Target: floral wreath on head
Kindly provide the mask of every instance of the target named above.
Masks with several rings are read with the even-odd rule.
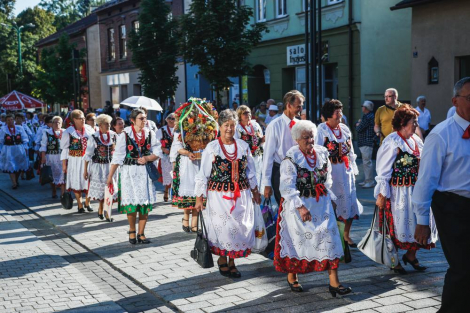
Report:
[[[177,121],[177,128],[181,134],[181,140],[183,143],[197,141],[204,142],[208,142],[214,139],[217,135],[219,129],[213,110],[212,104],[204,99],[196,98],[191,97],[188,101],[175,111],[175,117]]]

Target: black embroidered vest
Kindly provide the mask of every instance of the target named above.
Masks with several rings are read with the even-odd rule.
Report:
[[[85,147],[83,147],[82,142],[82,140],[86,143],[88,139],[87,137],[82,138],[82,139],[74,137],[70,134],[69,133],[70,140],[69,151],[69,155],[72,156],[76,157],[80,157],[84,155],[84,149],[86,149],[86,145]]]
[[[339,143],[335,141],[330,141],[328,137],[325,137],[324,147],[326,147],[329,153],[329,157],[330,161],[332,164],[343,163],[344,161],[343,156],[349,157],[348,155],[351,149],[351,142],[349,138],[345,142]]]
[[[316,185],[324,185],[327,179],[328,170],[327,168],[328,164],[326,161],[321,169],[315,168],[312,172],[308,169],[300,167],[292,158],[286,156],[285,160],[286,159],[293,163],[297,170],[296,187],[300,193],[299,197],[317,197],[317,192]],[[322,188],[324,191],[324,193],[320,193],[320,195],[327,193],[326,188]]]
[[[173,141],[173,136],[170,136],[167,132],[167,131],[166,127],[163,127],[162,130],[162,138],[161,140],[162,148],[165,148],[170,149]]]
[[[60,139],[58,138],[56,138],[56,136],[52,134],[49,134],[49,132],[46,132],[47,138],[47,149],[46,154],[48,154],[55,155],[60,154]],[[51,131],[54,132],[54,130]]]
[[[136,142],[130,138],[128,134],[125,131],[124,133],[126,137],[126,155],[123,164],[126,165],[135,165],[144,166],[144,164],[139,164],[138,165],[137,160],[139,157],[139,153],[137,150],[138,146]],[[145,139],[145,143],[141,148],[140,146],[141,155],[144,156],[148,156],[152,154],[151,147],[151,134],[149,131],[149,136]]]
[[[101,142],[96,136],[92,136],[96,143],[96,145],[92,159],[93,163],[106,164],[110,163],[114,152],[115,147],[116,137],[114,136],[113,135],[111,139],[113,143],[112,145],[106,145]]]
[[[420,159],[414,155],[403,151],[399,148],[399,152],[394,162],[393,167],[390,183],[393,186],[406,187],[415,185],[418,175],[419,165]]]
[[[226,159],[224,159],[217,155],[214,160],[212,164],[212,168],[211,175],[210,179],[208,183],[208,190],[219,191],[234,191],[235,187],[233,175],[232,170],[232,163]],[[238,162],[238,182],[240,190],[245,190],[249,188],[249,183],[246,174],[246,169],[248,164],[246,155],[241,158],[235,161]]]
[[[9,146],[17,145],[21,145],[22,143],[22,138],[21,133],[17,132],[16,131],[15,135],[12,135],[5,133],[4,140],[4,145]]]
[[[263,154],[263,149],[260,145],[262,144],[260,143],[261,139],[256,135],[257,134],[251,135],[246,132],[244,134],[242,131],[241,135],[241,139],[248,143],[251,152],[253,156],[262,156]]]

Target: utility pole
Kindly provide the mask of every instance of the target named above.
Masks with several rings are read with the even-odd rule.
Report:
[[[9,25],[4,23],[0,23],[0,25],[4,26],[5,27],[14,29],[17,33],[18,47],[18,65],[20,74],[22,74],[23,73],[22,64],[21,41],[21,31],[26,27],[34,28],[36,26],[35,25],[31,23],[21,26],[17,26],[15,21],[14,23],[13,21],[12,25]]]

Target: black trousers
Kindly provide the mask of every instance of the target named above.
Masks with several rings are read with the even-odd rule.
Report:
[[[442,192],[436,191],[433,196],[431,207],[434,215],[439,236],[443,250],[449,266],[445,278],[443,290],[441,307],[438,313],[451,313],[464,312],[468,311],[468,294],[470,278],[470,239],[469,228],[470,198],[466,198],[449,192]]]
[[[273,165],[271,179],[271,187],[272,187],[275,199],[278,205],[280,204],[281,197],[280,190],[280,164],[273,161]]]

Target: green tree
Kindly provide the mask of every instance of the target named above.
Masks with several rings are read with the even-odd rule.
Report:
[[[60,38],[58,44],[51,48],[43,50],[41,54],[40,66],[38,70],[38,77],[37,81],[33,83],[34,89],[33,94],[50,104],[58,103],[65,104],[72,100],[74,91],[73,76],[74,68],[73,70],[72,52],[77,46],[69,43],[69,38],[67,34],[63,34]],[[84,63],[85,50],[83,49],[79,52],[80,56],[80,60],[75,61],[77,65]]]
[[[132,62],[142,71],[139,80],[142,85],[144,94],[148,97],[163,101],[168,97],[173,96],[179,82],[178,78],[175,74],[177,69],[176,65],[178,52],[178,24],[170,15],[170,7],[166,4],[164,0],[142,0],[139,18],[139,29],[131,32],[129,45],[132,52]]]
[[[55,14],[55,20],[54,25],[57,30],[61,30],[68,25],[73,23],[88,15],[90,11],[91,6],[97,6],[103,4],[105,0],[41,0],[39,6],[51,13]]]
[[[217,92],[217,103],[221,103],[219,91],[232,85],[228,77],[234,77],[246,74],[250,68],[246,58],[257,43],[261,40],[263,31],[268,31],[264,24],[257,23],[248,28],[250,19],[253,15],[252,9],[247,6],[237,5],[238,1],[230,0],[194,0],[190,6],[189,12],[182,17],[181,22],[182,35],[181,48],[185,59],[190,63],[199,67],[199,71],[211,84],[213,90]]]
[[[9,16],[13,13],[16,0],[0,0],[0,14],[3,14],[8,17]]]

